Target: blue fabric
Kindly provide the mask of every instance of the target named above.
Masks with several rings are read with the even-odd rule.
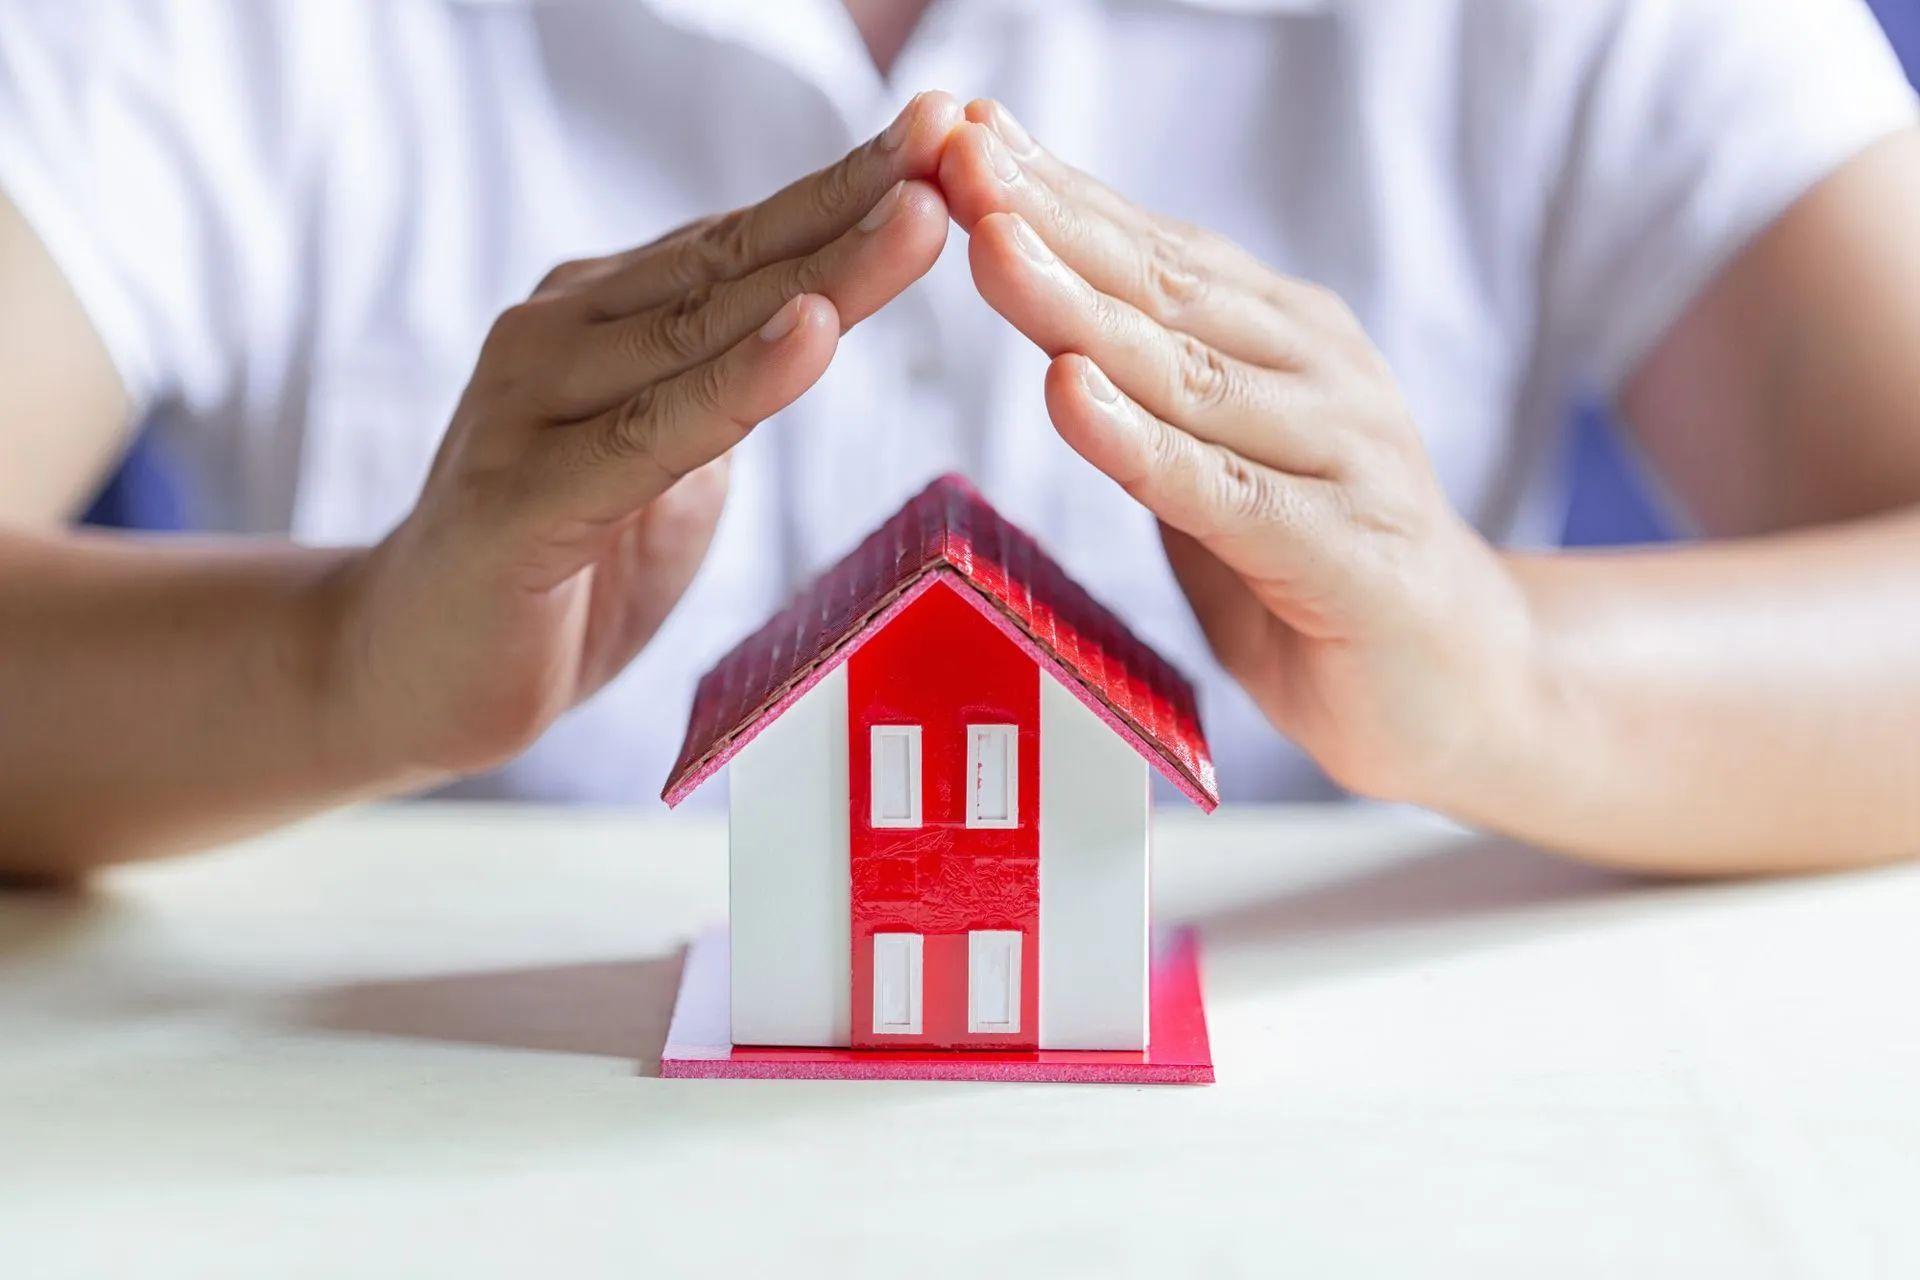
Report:
[[[119,528],[150,530],[178,530],[186,527],[188,519],[177,472],[150,435],[144,434],[135,440],[114,476],[106,484],[82,518],[82,523]]]
[[[1599,410],[1587,407],[1576,414],[1570,435],[1567,464],[1571,473],[1569,505],[1561,542],[1568,546],[1609,546],[1664,541],[1672,536],[1671,524],[1659,509],[1645,476],[1632,460],[1614,423]]]
[[[1568,462],[1571,472],[1571,500],[1562,542],[1571,546],[1614,545],[1661,541],[1671,536],[1671,526],[1658,509],[1645,478],[1621,444],[1618,430],[1604,415],[1591,409],[1578,413],[1571,436]],[[1920,0],[1870,0],[1911,78],[1920,84]]]
[[[1886,30],[1910,77],[1920,82],[1920,0],[1869,0],[1872,6]]]

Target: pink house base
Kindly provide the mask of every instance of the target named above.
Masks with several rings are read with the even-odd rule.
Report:
[[[1129,1084],[1208,1084],[1215,1080],[1201,991],[1198,935],[1194,930],[1155,931],[1150,980],[1151,1041],[1142,1051],[935,1051],[739,1046],[730,1043],[728,937],[725,927],[703,934],[690,948],[660,1068],[664,1078],[807,1079],[890,1079]]]

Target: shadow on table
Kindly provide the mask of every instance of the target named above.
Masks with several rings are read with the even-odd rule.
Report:
[[[1570,914],[1654,892],[1655,883],[1554,858],[1503,840],[1463,837],[1461,843],[1348,877],[1213,909],[1190,920],[1204,929],[1209,955],[1233,963],[1209,968],[1209,985],[1262,987],[1384,964],[1411,963],[1578,922]],[[326,1030],[630,1059],[644,1076],[657,1076],[686,953],[681,951],[645,959],[478,972],[362,983],[321,991],[303,1008],[302,1023]]]
[[[1210,955],[1235,961],[1209,973],[1210,986],[1218,975],[1229,984],[1265,987],[1382,965],[1411,963],[1611,918],[1630,902],[1675,890],[1675,885],[1568,861],[1495,837],[1462,837],[1461,843],[1345,877],[1205,911],[1190,920],[1203,929]]]
[[[304,1022],[320,1029],[634,1060],[642,1076],[657,1076],[684,961],[684,948],[669,955],[636,960],[466,973],[356,984],[323,991],[314,998]]]
[[[115,897],[84,884],[45,885],[0,883],[0,967],[18,954],[39,959],[105,925],[124,909]]]

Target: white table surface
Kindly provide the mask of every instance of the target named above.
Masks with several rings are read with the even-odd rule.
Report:
[[[653,1076],[684,940],[724,910],[724,830],[718,820],[419,805],[346,814],[214,855],[120,872],[89,896],[0,896],[0,1277],[599,1276],[794,1274],[1614,1277],[1920,1277],[1920,868],[1738,885],[1642,885],[1395,813],[1283,810],[1161,815],[1155,875],[1163,916],[1200,922],[1219,1084],[1209,1088],[658,1080]]]

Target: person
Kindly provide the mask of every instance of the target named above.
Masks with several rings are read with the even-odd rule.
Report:
[[[1316,795],[1313,767],[1353,793],[1425,805],[1551,848],[1642,871],[1700,875],[1841,867],[1920,851],[1920,144],[1914,97],[1859,0],[1409,0],[721,2],[0,0],[0,868],[50,876],[220,840],[331,804],[424,789],[562,799],[647,797],[667,772],[695,675],[935,472],[960,467],[1148,640],[1196,675],[1228,799]],[[1610,399],[1700,539],[1669,547],[1576,555],[1543,551],[1562,499],[1551,446],[1570,397]],[[203,536],[152,540],[62,528],[141,421],[171,450],[191,485]]]

